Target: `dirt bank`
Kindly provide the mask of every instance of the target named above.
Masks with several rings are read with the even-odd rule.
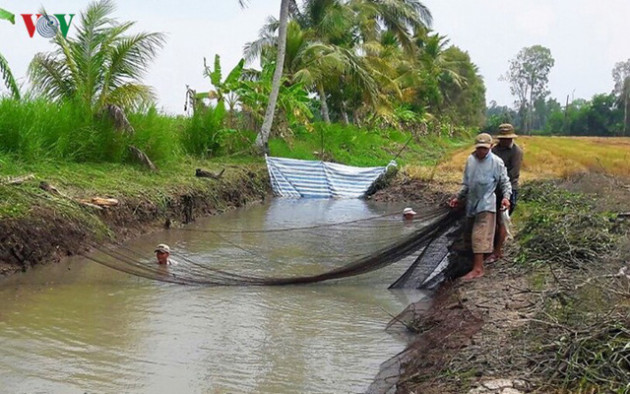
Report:
[[[73,191],[72,185],[57,188],[60,194],[42,192],[39,179],[19,185],[1,186],[9,188],[19,188],[19,193],[16,197],[16,204],[29,204],[28,214],[15,218],[0,219],[0,274],[7,275],[17,271],[24,271],[35,265],[59,261],[63,257],[86,251],[95,243],[120,242],[132,236],[166,226],[177,226],[193,221],[199,217],[216,214],[229,209],[264,200],[270,195],[268,175],[265,166],[240,166],[228,168],[220,179],[201,179],[193,184],[182,185],[172,184],[152,195],[139,194],[135,192],[123,193],[107,196],[118,200],[118,205],[97,209],[77,202],[78,197],[85,198],[80,191]]]
[[[630,392],[630,350],[626,347],[630,339],[629,291],[630,285],[630,259],[629,220],[625,214],[630,196],[630,181],[598,174],[576,176],[562,181],[537,183],[523,188],[522,202],[515,220],[520,233],[509,245],[503,259],[488,266],[484,277],[470,282],[457,281],[443,285],[430,304],[412,305],[392,322],[392,328],[411,330],[416,334],[405,351],[382,366],[380,392],[415,393],[500,393],[539,392]],[[402,200],[411,198],[417,191],[433,188],[409,181],[407,185],[399,185]]]

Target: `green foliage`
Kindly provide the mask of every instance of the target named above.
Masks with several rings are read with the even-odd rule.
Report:
[[[441,88],[446,101],[446,107],[443,112],[455,123],[460,125],[475,126],[479,127],[483,124],[485,107],[485,86],[482,78],[479,73],[477,66],[473,64],[468,54],[455,46],[451,46],[445,50],[445,55],[449,61],[453,64],[451,73],[447,73],[442,82]],[[460,83],[453,76],[455,75],[461,79]]]
[[[138,108],[152,99],[151,88],[138,83],[164,42],[164,35],[160,33],[128,33],[134,26],[133,22],[117,23],[111,16],[115,8],[112,0],[101,0],[89,4],[86,11],[82,12],[77,30],[76,38],[65,38],[60,32],[51,40],[57,49],[53,52],[36,54],[29,67],[29,75],[35,91],[55,101],[78,100],[85,102],[95,111],[99,111],[110,103],[128,110]]]
[[[492,134],[496,133],[500,124],[505,123],[509,123],[514,125],[519,123],[519,116],[517,112],[510,108],[506,106],[499,106],[494,100],[489,104],[491,104],[486,110],[486,120],[485,124],[481,130],[482,132],[486,132]]]
[[[403,1],[377,2],[309,1],[293,6],[287,26],[286,56],[283,65],[284,79],[283,86],[301,83],[315,101],[308,106],[321,114],[318,118],[326,122],[336,121],[369,127],[419,128],[429,114],[438,121],[477,127],[482,124],[485,104],[485,87],[476,67],[465,52],[450,46],[446,37],[428,32],[431,16],[427,8],[420,2]],[[262,30],[259,39],[246,45],[245,58],[249,61],[260,58],[263,68],[274,62],[277,45],[277,32],[280,22],[272,16]]]
[[[184,154],[184,150],[180,141],[180,136],[189,120],[181,116],[177,117],[170,116],[159,113],[155,107],[151,107],[146,113],[133,113],[128,116],[129,120],[135,129],[135,133],[129,137],[129,142],[133,145],[139,147],[156,163],[169,163],[180,158]]]
[[[11,93],[14,98],[20,98],[20,94],[19,89],[10,69],[8,63],[2,54],[0,52],[0,77],[4,82],[5,86],[9,89]],[[0,8],[0,20],[6,20],[15,25],[15,15],[5,10]]]
[[[7,60],[3,57],[0,52],[0,78],[4,83],[11,93],[12,97],[19,99],[20,97],[20,92],[14,77],[9,67]]]
[[[187,153],[204,157],[208,157],[215,156],[220,149],[223,139],[224,134],[223,123],[226,112],[225,107],[221,106],[215,107],[208,107],[194,113],[187,123],[181,135],[181,141],[184,149]]]
[[[612,136],[622,134],[624,113],[622,108],[617,105],[617,99],[613,93],[608,94],[601,94],[593,96],[592,101],[576,100],[569,104],[567,108],[563,109],[558,106],[550,114],[545,129],[550,134],[576,135],[583,136]]]
[[[161,115],[154,109],[145,114],[131,114],[129,118],[136,131],[133,135],[116,131],[108,117],[93,115],[90,107],[83,102],[64,102],[57,104],[40,99],[34,100],[22,100],[2,99],[0,103],[0,151],[15,154],[25,160],[33,162],[44,159],[51,159],[84,162],[122,162],[128,155],[127,146],[134,145],[148,153],[152,159],[157,162],[174,160],[180,152],[177,130],[181,120]]]
[[[244,61],[242,58],[233,69],[229,72],[227,77],[223,80],[220,61],[220,57],[217,53],[214,60],[213,68],[209,67],[204,57],[204,75],[209,78],[211,83],[215,89],[207,92],[197,93],[197,98],[201,99],[206,98],[213,100],[217,100],[217,106],[223,106],[228,105],[230,119],[230,123],[235,108],[239,101],[237,91],[239,87],[240,79],[243,72]],[[194,108],[197,110],[200,108]]]
[[[8,11],[1,8],[0,9],[0,20],[6,20],[13,24],[15,24],[15,15],[12,13]]]
[[[314,124],[314,131],[303,129],[296,133],[295,137],[286,139],[274,138],[269,141],[271,153],[274,156],[311,160],[323,160],[358,166],[384,166],[400,153],[396,160],[400,165],[411,164],[432,164],[446,153],[462,146],[462,141],[468,144],[469,136],[467,132],[457,133],[453,137],[432,135],[416,137],[411,133],[394,129],[367,129],[349,125],[327,124],[321,122]]]
[[[274,128],[277,134],[289,134],[294,130],[308,123],[313,116],[310,107],[311,101],[306,90],[302,84],[287,84],[283,83],[280,88],[277,102]],[[243,108],[244,115],[252,121],[249,126],[245,124],[243,128],[258,129],[258,125],[262,124],[267,106],[268,99],[271,89],[274,69],[273,64],[266,64],[262,71],[247,70],[249,76],[247,80],[240,81],[237,93]]]

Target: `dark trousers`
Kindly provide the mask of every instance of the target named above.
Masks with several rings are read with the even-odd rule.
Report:
[[[512,194],[510,198],[510,205],[509,212],[510,216],[511,216],[517,204],[518,194],[518,189],[512,189]],[[495,192],[497,204],[497,213],[499,213],[501,209],[501,202],[503,198],[501,191],[498,190]]]

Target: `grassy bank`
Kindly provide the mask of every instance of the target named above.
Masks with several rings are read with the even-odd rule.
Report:
[[[91,110],[80,103],[68,102],[57,104],[42,100],[0,100],[0,182],[33,173],[36,178],[26,185],[32,187],[43,180],[59,188],[70,198],[88,198],[92,196],[131,197],[143,195],[157,205],[169,195],[203,186],[205,181],[196,179],[192,175],[196,167],[219,171],[223,166],[252,166],[260,169],[265,161],[252,148],[256,133],[252,131],[233,130],[224,127],[225,111],[210,108],[191,117],[169,116],[159,113],[153,109],[129,115],[130,128],[118,129],[106,114],[93,114]],[[409,163],[432,165],[436,160],[467,143],[470,134],[461,130],[454,136],[430,135],[420,136],[397,130],[370,130],[351,126],[317,123],[299,129],[288,135],[272,137],[270,141],[271,155],[303,159],[320,159],[361,166],[384,166],[395,157],[402,166]],[[20,192],[27,187],[0,187],[0,219],[24,216],[42,200]],[[143,170],[130,153],[129,146],[139,147],[157,166],[158,171],[154,173]]]

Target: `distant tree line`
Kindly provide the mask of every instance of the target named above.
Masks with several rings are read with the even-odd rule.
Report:
[[[492,100],[486,110],[486,122],[484,130],[492,132],[496,130],[499,124],[506,122],[514,124],[525,134],[592,136],[628,136],[630,129],[630,59],[616,64],[612,71],[614,85],[610,93],[595,94],[590,100],[567,98],[563,104],[549,97],[548,82],[548,74],[554,64],[554,60],[549,49],[537,45],[527,48],[523,48],[515,58],[511,60],[509,70],[501,79],[510,83],[511,92],[516,98],[514,108],[499,105]]]

